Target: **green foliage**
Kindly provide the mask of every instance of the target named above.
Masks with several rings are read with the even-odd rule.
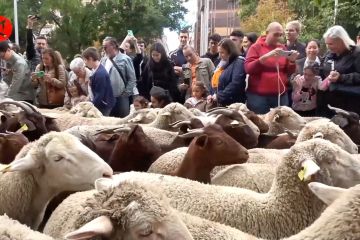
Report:
[[[26,29],[25,28],[27,15],[39,14],[41,19],[35,28],[33,33],[39,33],[41,29],[47,23],[55,25],[55,30],[51,32],[49,41],[51,46],[61,52],[64,58],[70,60],[75,54],[80,52],[85,48],[99,42],[106,36],[112,36],[118,38],[121,42],[126,35],[128,29],[133,30],[135,36],[147,39],[152,39],[161,36],[163,28],[168,27],[172,29],[180,29],[182,21],[187,10],[181,4],[187,0],[174,1],[170,0],[93,0],[84,5],[81,0],[63,0],[59,1],[41,0],[18,0],[18,7],[19,29],[20,42],[21,46],[25,46]],[[13,20],[13,1],[7,0],[0,0],[0,12]]]

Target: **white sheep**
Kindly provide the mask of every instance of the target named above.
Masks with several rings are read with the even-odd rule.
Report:
[[[84,101],[86,102],[80,102],[70,109],[69,113],[79,116],[91,118],[99,118],[103,117],[103,114],[94,106],[92,102]]]
[[[17,221],[10,218],[5,214],[5,215],[0,216],[0,239],[3,240],[53,240],[53,238],[51,237],[36,231],[31,230],[28,226],[22,224]]]
[[[111,239],[132,239],[136,240],[145,239],[162,239],[166,240],[177,239],[188,240],[193,239],[191,235],[175,210],[171,208],[167,198],[155,190],[148,189],[148,186],[144,186],[134,183],[125,183],[120,186],[113,189],[107,189],[103,191],[93,191],[81,192],[73,194],[63,201],[53,213],[46,225],[43,232],[55,238],[62,238],[66,235],[66,239],[80,239],[86,235],[88,239],[101,235],[105,235]]]
[[[248,189],[256,192],[265,193],[269,191],[272,185],[272,181],[275,177],[275,173],[276,169],[272,164],[257,164],[247,163],[245,164],[239,164],[228,166],[220,171],[216,173],[216,175],[211,178],[211,184],[215,185],[230,186]]]
[[[149,173],[131,172],[118,174],[113,177],[114,181],[118,183],[124,181],[133,181],[156,186],[170,199],[172,206],[181,211],[231,226],[258,237],[277,239],[295,234],[311,224],[320,214],[324,206],[309,190],[306,183],[313,176],[319,179],[324,183],[344,187],[354,186],[360,179],[360,162],[350,154],[331,142],[321,139],[313,139],[305,142],[298,143],[291,148],[277,167],[276,174],[272,187],[268,193],[263,194],[244,189],[220,186],[208,185],[185,179],[169,176]]]
[[[300,132],[297,138],[296,142],[299,142],[318,137],[326,139],[338,145],[342,148],[350,153],[357,154],[358,152],[358,147],[351,139],[339,126],[332,122],[328,119],[320,119],[309,122],[305,126]]]
[[[64,191],[78,191],[90,189],[97,178],[105,176],[111,176],[113,172],[109,165],[106,163],[97,155],[84,145],[75,137],[70,134],[62,132],[51,132],[44,135],[38,140],[24,146],[10,165],[2,166],[0,177],[0,214],[6,213],[8,216],[21,222],[36,230],[43,218],[44,212],[49,201],[58,194]]]

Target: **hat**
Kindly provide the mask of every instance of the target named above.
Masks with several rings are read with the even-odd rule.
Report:
[[[164,96],[168,95],[168,91],[162,88],[157,86],[153,86],[150,91],[150,95],[156,97]]]

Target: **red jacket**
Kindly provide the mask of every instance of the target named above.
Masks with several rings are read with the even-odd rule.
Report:
[[[273,57],[266,59],[264,63],[260,63],[259,58],[263,55],[267,53],[276,48],[281,48],[287,51],[285,45],[279,44],[276,47],[267,45],[265,41],[266,36],[261,36],[256,43],[252,45],[248,51],[245,62],[245,70],[249,75],[249,80],[248,91],[260,95],[278,95],[278,76],[276,64],[278,61],[279,67],[280,77],[283,84],[280,83],[280,93],[283,93],[287,91],[288,80],[288,76],[295,72],[296,65],[294,63],[290,63],[285,57]]]

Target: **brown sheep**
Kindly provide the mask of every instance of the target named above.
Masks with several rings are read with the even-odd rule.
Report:
[[[5,133],[0,133],[0,163],[3,164],[8,164],[14,160],[17,154],[22,148],[24,146],[28,143],[29,143],[28,139],[21,133],[16,133],[9,132]]]

